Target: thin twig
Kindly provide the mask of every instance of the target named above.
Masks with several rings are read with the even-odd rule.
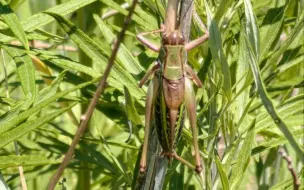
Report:
[[[287,165],[288,163],[288,168],[293,178],[293,180],[294,190],[298,190],[300,186],[300,182],[298,178],[297,177],[296,171],[295,170],[292,165],[292,160],[290,156],[288,156],[286,152],[281,148],[280,147],[279,152],[280,154],[285,161],[286,159]]]
[[[8,84],[7,69],[4,57],[4,53],[2,48],[1,51],[1,55],[2,59],[3,67],[5,78],[5,86],[6,98],[8,98],[10,97],[9,93]],[[18,166],[18,167],[20,178],[22,189],[23,190],[27,190],[27,186],[22,165]],[[17,156],[20,156],[18,145],[17,141],[14,141],[14,145],[15,151]],[[10,105],[8,109],[10,110]]]
[[[27,190],[27,186],[24,174],[23,167],[21,164],[19,167],[18,165],[18,167],[20,178],[22,189],[23,190]],[[18,145],[17,141],[16,140],[14,141],[14,145],[15,151],[17,156],[20,156]]]
[[[101,19],[104,20],[119,13],[117,10],[112,10],[108,12],[107,12],[103,15],[102,15]],[[128,3],[124,3],[120,6],[124,9],[128,9],[130,7]]]
[[[88,122],[91,117],[95,107],[101,94],[102,94],[105,88],[107,77],[108,77],[112,67],[114,65],[114,61],[120,45],[124,37],[125,32],[127,28],[127,27],[131,21],[131,17],[134,11],[135,7],[137,3],[137,0],[133,0],[129,13],[125,20],[124,24],[121,31],[118,35],[117,39],[114,44],[114,48],[112,52],[111,57],[109,58],[107,67],[105,70],[104,74],[99,83],[96,91],[91,101],[85,114],[81,118],[81,122],[70,147],[58,169],[51,179],[48,186],[48,190],[53,190],[62,174],[64,170],[73,156],[74,152],[74,150],[80,139],[80,138],[86,129],[87,125]]]
[[[30,44],[30,47],[42,49],[48,49],[53,48],[53,47],[54,45],[40,41],[41,40],[32,40],[31,42],[35,45]],[[69,51],[70,52],[74,52],[78,51],[78,49],[72,46],[67,45],[63,44],[64,45],[59,45],[54,47],[55,48],[59,50]],[[12,45],[19,46],[23,45],[18,41],[13,41],[9,43]]]

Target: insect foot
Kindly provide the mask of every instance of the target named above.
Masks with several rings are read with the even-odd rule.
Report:
[[[146,166],[144,166],[140,165],[140,173],[145,173],[146,169]]]
[[[196,170],[197,174],[200,174],[203,168],[202,169],[202,165],[196,165],[195,172]]]

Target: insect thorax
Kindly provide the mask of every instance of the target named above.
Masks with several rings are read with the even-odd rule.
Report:
[[[163,75],[166,79],[171,80],[176,80],[182,78],[184,75],[184,65],[186,60],[185,59],[185,53],[186,53],[184,45],[165,45],[164,48],[165,51]]]

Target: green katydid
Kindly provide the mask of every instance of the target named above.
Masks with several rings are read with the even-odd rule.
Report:
[[[138,85],[141,87],[153,74],[152,80],[149,85],[146,99],[145,134],[142,154],[140,162],[140,172],[143,173],[146,169],[148,138],[151,125],[151,119],[154,119],[157,128],[158,138],[162,148],[162,155],[166,156],[170,161],[174,158],[193,168],[199,174],[202,170],[202,166],[199,151],[196,124],[196,108],[195,95],[191,80],[199,87],[202,87],[202,83],[190,66],[187,65],[186,56],[187,52],[201,44],[208,39],[209,34],[206,30],[205,35],[193,41],[186,43],[184,38],[180,31],[179,26],[177,26],[177,18],[178,0],[169,0],[167,5],[165,23],[160,29],[148,32],[141,33],[137,35],[137,39],[150,49],[161,54],[162,61],[157,61],[155,65],[149,69]],[[193,136],[193,142],[195,153],[195,167],[177,155],[174,150],[181,134],[184,123],[184,118],[185,108],[187,109]],[[162,33],[162,47],[159,47],[149,42],[144,36],[152,33]]]

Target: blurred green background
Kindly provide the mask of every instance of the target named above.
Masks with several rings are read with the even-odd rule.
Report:
[[[303,131],[304,41],[304,0],[286,0],[194,0],[195,5],[190,38],[195,39],[204,34],[201,22],[207,25],[210,35],[208,42],[191,51],[188,56],[188,64],[196,70],[204,85],[203,89],[196,89],[197,109],[197,121],[201,154],[204,164],[204,182],[200,181],[195,172],[177,162],[169,165],[164,189],[293,189],[293,182],[286,163],[277,151],[280,147],[291,156],[292,165],[303,185]],[[122,26],[131,1],[91,0],[14,0],[8,1],[0,0],[0,45],[1,49],[0,96],[0,189],[22,189],[18,167],[22,165],[28,189],[45,189],[52,175],[58,167],[71,142],[82,114],[85,110],[97,86],[96,78],[102,76],[111,52],[112,43]],[[111,72],[105,92],[100,98],[88,127],[78,146],[73,159],[64,173],[56,189],[130,189],[136,181],[134,177],[138,171],[135,168],[144,135],[144,104],[147,87],[138,88],[137,83],[143,76],[146,70],[159,56],[139,43],[135,37],[140,32],[157,29],[163,21],[166,0],[142,0],[138,4]],[[192,137],[187,119],[178,150],[184,158],[194,164],[192,149]],[[160,35],[154,35],[148,38],[156,44],[160,44]],[[43,11],[58,13],[57,22]]]

